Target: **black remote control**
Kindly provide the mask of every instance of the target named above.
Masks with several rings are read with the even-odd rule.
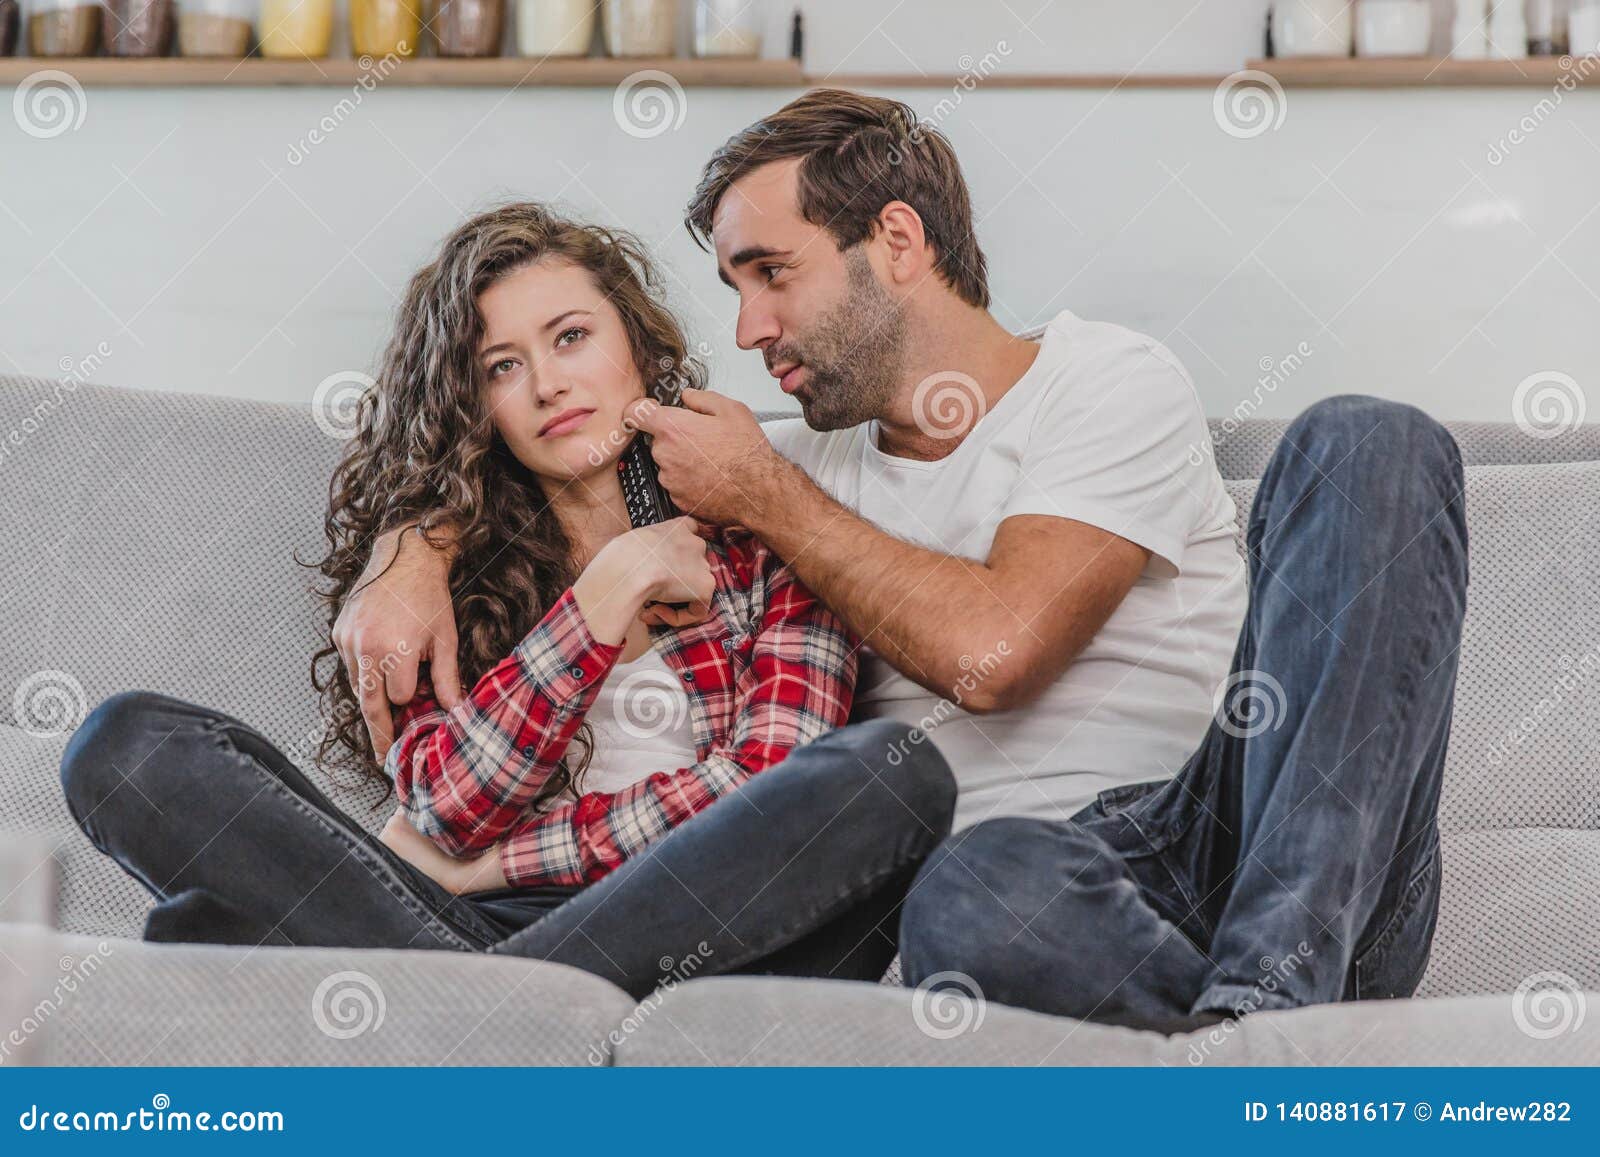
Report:
[[[618,468],[630,521],[635,528],[656,524],[678,516],[678,512],[659,480],[656,467],[647,445],[647,435],[638,432],[618,460]]]

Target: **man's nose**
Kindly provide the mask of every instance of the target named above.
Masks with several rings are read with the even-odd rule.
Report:
[[[761,348],[777,339],[781,331],[772,310],[758,297],[741,305],[736,330],[736,342],[740,349],[751,350]]]

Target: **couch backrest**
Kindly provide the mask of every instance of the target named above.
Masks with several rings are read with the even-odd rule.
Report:
[[[310,589],[318,574],[294,561],[320,558],[328,480],[344,444],[318,427],[308,406],[294,407],[203,396],[0,378],[0,503],[10,540],[0,555],[0,617],[6,637],[0,652],[0,723],[16,724],[19,693],[29,711],[48,709],[46,694],[92,706],[120,689],[149,688],[224,709],[248,721],[297,758],[309,752],[318,718],[308,663],[324,632]]]
[[[1471,466],[1534,464],[1600,460],[1600,424],[1580,425],[1536,437],[1512,422],[1452,422],[1447,423],[1461,450],[1464,464]],[[1259,478],[1289,423],[1289,419],[1247,419],[1240,421],[1213,418],[1208,421],[1219,471],[1227,480]]]
[[[319,716],[307,664],[323,636],[323,618],[309,592],[315,574],[293,560],[319,558],[328,478],[345,444],[318,427],[310,408],[0,377],[0,511],[11,534],[0,559],[0,724],[14,724],[18,697],[53,695],[60,686],[86,710],[120,689],[149,688],[218,707],[253,724],[300,763],[308,765]],[[1536,827],[1600,829],[1600,482],[1600,462],[1552,462],[1520,466],[1468,465],[1471,585],[1442,815],[1446,830]],[[59,832],[67,864],[63,923],[74,931],[135,933],[145,901],[136,887],[72,829],[52,773],[60,742],[0,733],[0,825]],[[1520,450],[1537,457],[1600,446],[1591,427],[1569,442],[1534,439],[1507,425],[1454,426],[1468,459],[1501,460]],[[1284,424],[1246,422],[1218,444],[1219,464],[1253,463]],[[336,782],[307,766],[334,800],[370,829],[383,823],[372,786]],[[1242,526],[1256,484],[1230,481]]]
[[[1466,467],[1469,546],[1469,588],[1440,811],[1442,831],[1533,827],[1600,829],[1600,518],[1600,461]],[[1237,507],[1236,540],[1243,552],[1244,527],[1257,485],[1252,479],[1225,483]]]
[[[1460,446],[1465,465],[1506,465],[1600,460],[1600,424],[1579,425],[1538,437],[1528,433],[1513,422],[1448,422],[1448,426]],[[1226,480],[1259,479],[1291,420],[1287,419],[1212,419],[1208,423],[1219,473]],[[761,421],[798,417],[800,412],[792,410],[758,411]]]

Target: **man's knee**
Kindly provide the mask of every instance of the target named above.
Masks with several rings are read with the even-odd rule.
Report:
[[[1369,461],[1380,476],[1389,476],[1399,466],[1460,472],[1460,454],[1453,437],[1442,424],[1415,406],[1364,395],[1340,395],[1316,402],[1301,413],[1285,431],[1284,443],[1328,472],[1341,466],[1361,474]]]
[[[916,985],[941,972],[963,973],[1002,992],[1005,978],[1019,969],[1033,968],[1043,945],[1037,924],[1043,916],[1058,925],[1066,912],[1080,902],[1082,890],[1094,882],[1095,864],[1108,854],[1096,839],[1068,824],[1017,817],[1006,817],[982,822],[948,839],[925,864],[907,896],[901,920],[901,949],[906,983]]]

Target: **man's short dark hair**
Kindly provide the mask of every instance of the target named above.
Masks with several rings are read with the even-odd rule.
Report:
[[[708,161],[684,219],[695,240],[709,247],[716,208],[732,184],[756,169],[779,160],[802,158],[798,174],[798,209],[804,219],[827,230],[842,250],[873,236],[882,206],[899,199],[916,209],[937,259],[935,271],[965,303],[984,309],[990,305],[985,258],[975,238],[970,194],[951,144],[937,128],[919,122],[913,110],[904,103],[838,89],[816,89],[731,137]]]

